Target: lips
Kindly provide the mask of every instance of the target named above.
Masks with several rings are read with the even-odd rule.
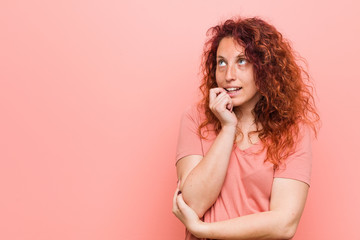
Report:
[[[232,87],[228,88],[224,88],[227,92],[231,92],[240,90],[242,87]]]
[[[227,92],[227,93],[231,98],[236,97],[239,93],[240,95],[240,89],[241,91],[242,87],[230,87],[228,88],[224,88]]]

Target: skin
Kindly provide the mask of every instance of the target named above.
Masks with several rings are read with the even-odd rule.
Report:
[[[217,59],[216,78],[216,82],[219,88],[238,87],[242,87],[239,94],[231,98],[233,106],[237,107],[237,111],[247,112],[251,111],[260,98],[257,87],[254,80],[254,72],[253,65],[246,59],[244,47],[240,46],[234,39],[230,37],[226,37],[221,40],[217,50]],[[233,119],[233,124],[237,120]]]
[[[182,158],[177,164],[177,173],[180,180],[173,199],[173,212],[192,234],[200,238],[227,239],[289,239],[294,235],[304,207],[308,191],[308,185],[300,181],[282,178],[274,178],[269,211],[249,215],[214,223],[204,223],[200,219],[216,200],[221,190],[226,174],[230,156],[235,138],[240,149],[246,149],[259,139],[256,133],[249,138],[247,133],[256,129],[254,122],[254,117],[251,112],[260,97],[254,79],[253,65],[245,59],[243,47],[238,44],[230,37],[221,39],[217,52],[217,59],[216,80],[218,87],[210,90],[210,101],[209,106],[211,110],[219,120],[222,127],[219,133],[208,152],[205,156],[193,155]],[[225,89],[231,87],[242,87],[237,95],[230,97]],[[243,134],[236,136],[236,127],[240,128]]]
[[[308,185],[297,180],[281,178],[274,178],[270,206],[270,210],[265,212],[261,212],[219,222],[207,223],[201,221],[193,209],[188,206],[183,199],[182,194],[178,194],[178,188],[176,189],[173,200],[173,213],[186,227],[193,235],[199,238],[222,239],[232,239],[236,240],[247,239],[289,239],[293,238],[305,204],[308,191]]]
[[[221,40],[217,50],[217,57],[216,80],[219,89],[213,89],[222,93],[218,97],[222,97],[222,94],[228,95],[224,88],[235,87],[241,87],[241,89],[236,96],[226,99],[232,102],[227,105],[233,107],[235,115],[233,115],[231,119],[226,112],[218,108],[212,109],[214,113],[221,122],[222,126],[235,124],[241,129],[242,135],[238,136],[237,141],[240,149],[250,148],[251,142],[257,142],[258,140],[257,135],[253,135],[253,139],[248,139],[248,132],[256,130],[254,123],[254,117],[251,112],[261,97],[256,86],[254,78],[254,72],[253,65],[246,59],[244,47],[240,46],[232,37],[226,37]],[[221,114],[218,113],[219,110]]]
[[[254,139],[248,139],[247,133],[254,130],[253,121],[251,110],[255,105],[259,97],[254,81],[253,66],[245,58],[243,48],[234,42],[232,38],[224,38],[220,43],[217,52],[217,61],[216,78],[218,87],[211,89],[209,94],[210,100],[210,108],[219,120],[222,126],[221,130],[206,156],[193,155],[185,157],[177,162],[177,173],[181,183],[180,188],[183,193],[184,199],[197,214],[201,218],[205,212],[217,199],[225,178],[229,160],[235,138],[236,126],[240,128],[243,134],[237,137],[237,144],[240,149],[245,149],[258,140],[256,135],[252,135]],[[231,98],[224,87],[242,87],[238,95]],[[237,115],[242,116],[238,118]]]

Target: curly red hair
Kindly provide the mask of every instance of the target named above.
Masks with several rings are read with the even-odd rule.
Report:
[[[258,17],[241,19],[231,19],[209,29],[207,33],[210,37],[205,44],[201,67],[203,75],[202,82],[200,87],[203,97],[199,104],[200,107],[205,109],[206,120],[200,125],[198,130],[201,137],[206,138],[201,130],[212,124],[218,134],[222,126],[219,121],[209,108],[209,90],[217,86],[215,75],[217,63],[216,59],[217,49],[221,40],[225,37],[233,37],[245,50],[245,55],[253,65],[255,82],[261,97],[253,110],[257,131],[248,134],[257,133],[267,151],[266,161],[270,161],[276,169],[291,153],[295,147],[301,124],[311,127],[316,137],[319,118],[312,93],[313,88],[310,82],[309,74],[296,62],[300,60],[305,62],[291,47],[289,42],[274,27]]]

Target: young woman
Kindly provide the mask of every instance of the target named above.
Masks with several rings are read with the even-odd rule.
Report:
[[[258,18],[228,20],[210,29],[210,38],[205,45],[203,57],[203,80],[200,88],[203,94],[202,101],[186,110],[182,118],[177,150],[176,165],[179,182],[173,200],[173,212],[186,228],[186,239],[289,239],[293,237],[302,214],[310,185],[311,163],[311,145],[312,133],[316,134],[319,119],[311,92],[308,74],[298,65],[296,56],[290,45],[273,26]]]

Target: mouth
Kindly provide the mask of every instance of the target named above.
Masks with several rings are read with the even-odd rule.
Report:
[[[235,92],[241,89],[243,87],[238,87],[240,88],[223,88],[228,92]]]
[[[231,98],[235,97],[239,94],[241,89],[243,88],[241,87],[236,88],[238,87],[233,87],[231,88],[224,88],[227,92],[227,93]]]

